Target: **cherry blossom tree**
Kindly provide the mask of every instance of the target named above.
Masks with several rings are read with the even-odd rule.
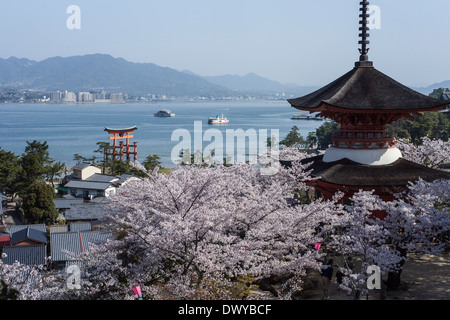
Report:
[[[333,252],[338,254],[336,261],[339,270],[343,275],[343,280],[340,287],[346,291],[354,294],[356,300],[363,294],[368,294],[366,284],[369,275],[366,273],[367,267],[374,265],[378,266],[383,274],[394,271],[402,258],[390,245],[389,234],[374,213],[385,208],[385,203],[371,191],[360,191],[354,194],[350,200],[351,204],[346,206],[344,212],[338,218],[339,227],[335,229],[330,238],[329,246],[333,248]]]
[[[384,275],[388,275],[386,283],[388,287],[394,288],[399,286],[403,266],[406,260],[408,252],[423,253],[437,255],[441,254],[448,243],[448,238],[450,230],[450,180],[444,180],[429,182],[420,180],[415,183],[411,183],[407,191],[403,194],[399,194],[397,199],[391,202],[383,202],[373,192],[363,191],[356,193],[351,199],[351,205],[346,206],[344,213],[340,215],[339,228],[333,232],[330,245],[341,257],[338,262],[339,269],[344,275],[342,288],[355,293],[364,291],[368,275],[366,274],[367,266],[372,265],[377,265]],[[386,212],[386,217],[380,221],[373,213],[380,210]],[[357,269],[354,264],[357,260],[360,265]],[[353,257],[351,266],[348,257]]]
[[[416,224],[417,215],[412,210],[411,199],[417,199],[415,203],[433,200],[435,205],[440,202],[439,210],[445,217],[446,211],[442,207],[448,197],[448,189],[419,183],[410,185],[410,200],[400,198],[394,203],[384,203],[370,191],[356,193],[346,210],[339,204],[340,194],[330,202],[315,200],[310,204],[294,201],[295,189],[302,191],[307,189],[306,182],[311,180],[307,165],[301,164],[300,160],[308,156],[295,150],[284,150],[290,159],[296,158],[289,167],[280,166],[273,169],[273,174],[264,174],[248,165],[236,165],[230,168],[221,167],[207,168],[189,166],[176,169],[168,175],[161,175],[155,170],[149,174],[149,178],[133,182],[121,188],[109,210],[111,226],[121,234],[120,240],[111,241],[95,254],[99,259],[90,270],[90,286],[102,298],[133,298],[129,287],[139,283],[150,298],[237,298],[232,294],[241,276],[260,277],[290,273],[292,277],[286,284],[292,290],[297,289],[306,267],[319,268],[318,257],[311,244],[325,241],[327,235],[332,234],[330,246],[344,258],[340,266],[345,275],[344,287],[355,291],[364,287],[367,276],[365,269],[368,265],[377,264],[384,274],[393,274],[401,269],[405,257],[399,249],[401,241],[409,243],[408,251],[413,249],[411,240],[403,236],[395,240],[392,233],[408,224]],[[373,212],[380,209],[390,213],[409,205],[403,220],[391,218],[382,221],[374,218]],[[433,220],[427,228],[447,230],[443,218]],[[359,270],[350,268],[348,257],[353,257],[361,263]],[[430,196],[430,190],[440,195],[441,202]],[[426,211],[427,215],[436,216],[436,212]],[[435,239],[436,233],[430,231],[428,235]],[[423,240],[417,240],[417,246],[423,246]]]
[[[5,264],[0,259],[0,285],[1,299],[8,300],[34,300],[45,299],[49,297],[57,297],[59,295],[55,289],[58,285],[58,278],[53,275],[46,272],[44,266],[38,266],[34,267],[21,264],[17,262],[12,264]]]
[[[398,287],[400,283],[401,268],[406,258],[407,252],[423,253],[427,254],[438,255],[442,253],[448,243],[448,239],[450,230],[450,180],[440,180],[432,182],[427,182],[420,180],[415,183],[410,183],[409,190],[397,200],[386,204],[385,208],[387,216],[382,222],[382,226],[387,230],[392,246],[399,252],[404,259],[399,265],[396,272],[389,272],[388,287]]]
[[[341,202],[342,194],[338,193],[331,201],[310,198],[306,201],[298,195],[310,191],[306,183],[312,180],[309,165],[300,161],[311,156],[294,148],[271,150],[259,165],[237,164],[230,167],[220,166],[181,166],[166,174],[159,173],[157,168],[150,172],[137,163],[135,167],[145,172],[147,177],[134,180],[120,187],[106,211],[108,224],[115,237],[103,244],[90,244],[90,251],[73,258],[81,261],[81,290],[69,290],[66,285],[66,273],[45,274],[42,267],[34,268],[16,264],[11,266],[0,263],[0,280],[12,297],[23,299],[135,299],[132,288],[139,284],[146,299],[238,299],[249,296],[258,280],[272,276],[279,276],[287,279],[278,294],[279,298],[289,298],[294,291],[301,289],[302,281],[308,268],[320,270],[322,256],[314,248],[315,243],[327,243],[327,247],[340,257],[337,261],[340,271],[344,272],[343,288],[354,293],[364,289],[368,276],[365,271],[368,265],[377,265],[389,279],[398,281],[407,252],[441,253],[449,238],[450,180],[411,183],[407,191],[392,202],[384,202],[371,192],[362,190],[351,198],[351,203],[344,206]],[[420,156],[431,165],[441,163],[438,156]],[[381,210],[388,215],[382,220],[377,219],[373,212]],[[288,167],[277,160],[290,160]],[[424,141],[424,145],[434,146],[433,142]],[[420,152],[427,152],[438,147],[430,147]]]
[[[419,145],[415,145],[406,139],[399,139],[397,143],[397,147],[401,150],[403,157],[408,160],[433,168],[439,168],[443,164],[449,163],[450,155],[450,140],[446,141],[441,140],[437,139],[431,139],[428,137],[424,137],[420,140],[423,142]]]
[[[292,198],[292,183],[286,183],[285,174],[295,174],[291,171],[280,171],[278,175],[263,175],[250,165],[243,164],[230,167],[199,167],[189,166],[177,168],[167,175],[154,171],[148,173],[148,178],[130,182],[120,188],[108,210],[110,225],[119,235],[118,240],[111,241],[95,250],[96,262],[89,267],[86,276],[90,280],[90,288],[102,298],[110,298],[122,291],[122,299],[134,284],[140,284],[147,297],[157,299],[172,297],[186,299],[212,297],[232,298],[241,277],[254,278],[288,274],[298,280],[307,267],[318,268],[317,254],[314,249],[314,243],[322,241],[326,231],[330,229],[335,212],[342,209],[337,201],[326,201],[316,200],[310,204],[290,205],[288,199]],[[295,175],[299,180],[302,175],[297,168]],[[102,278],[101,282],[96,282],[94,278]]]

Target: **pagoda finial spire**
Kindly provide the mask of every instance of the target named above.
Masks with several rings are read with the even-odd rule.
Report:
[[[369,10],[368,5],[369,7],[369,1],[360,1],[361,8],[360,9],[361,13],[359,16],[361,19],[359,23],[361,25],[359,29],[360,31],[359,37],[362,39],[358,42],[361,46],[360,50],[359,48],[360,56],[359,62],[355,63],[357,67],[364,66],[373,66],[372,62],[369,61],[368,54],[369,48],[366,46],[371,43],[368,39],[370,35],[369,34],[370,29],[368,26],[369,23],[368,18],[370,17]]]

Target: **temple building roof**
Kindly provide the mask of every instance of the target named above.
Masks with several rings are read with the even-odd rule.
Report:
[[[408,112],[409,111],[430,111],[444,109],[450,102],[432,98],[417,92],[405,86],[374,68],[371,64],[361,65],[357,64],[352,70],[326,86],[308,95],[294,99],[288,99],[288,102],[294,107],[301,110],[305,110],[313,112],[321,111],[325,106],[351,110],[361,110],[366,111],[370,110],[391,111],[395,110]]]
[[[429,182],[442,179],[450,179],[450,172],[446,171],[429,168],[402,158],[390,164],[379,166],[365,165],[349,160],[345,158],[334,162],[323,162],[323,155],[305,159],[300,162],[305,163],[314,162],[308,169],[313,169],[311,176],[317,178],[322,181],[337,185],[356,186],[404,186],[408,185],[410,181],[415,182],[420,178]],[[290,166],[291,161],[280,161],[283,165]]]

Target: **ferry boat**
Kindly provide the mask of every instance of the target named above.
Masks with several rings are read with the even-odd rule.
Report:
[[[174,117],[175,115],[175,114],[171,112],[172,111],[165,109],[163,109],[159,111],[154,114],[155,117]]]
[[[225,118],[223,114],[222,115],[218,115],[214,117],[210,117],[208,120],[208,124],[227,124],[229,121],[226,117]]]
[[[292,120],[323,120],[323,118],[319,117],[315,117],[310,115],[304,114],[296,114],[291,117]]]

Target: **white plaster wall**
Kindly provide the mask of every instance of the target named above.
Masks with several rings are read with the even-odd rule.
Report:
[[[101,173],[101,169],[97,167],[93,166],[90,166],[82,170],[82,174],[81,179],[84,180],[97,173],[99,174]]]
[[[338,148],[330,147],[325,153],[323,159],[324,162],[332,162],[340,160],[346,158],[353,161],[363,164],[372,165],[383,165],[390,164],[402,157],[401,151],[397,147],[385,149],[350,149]]]

